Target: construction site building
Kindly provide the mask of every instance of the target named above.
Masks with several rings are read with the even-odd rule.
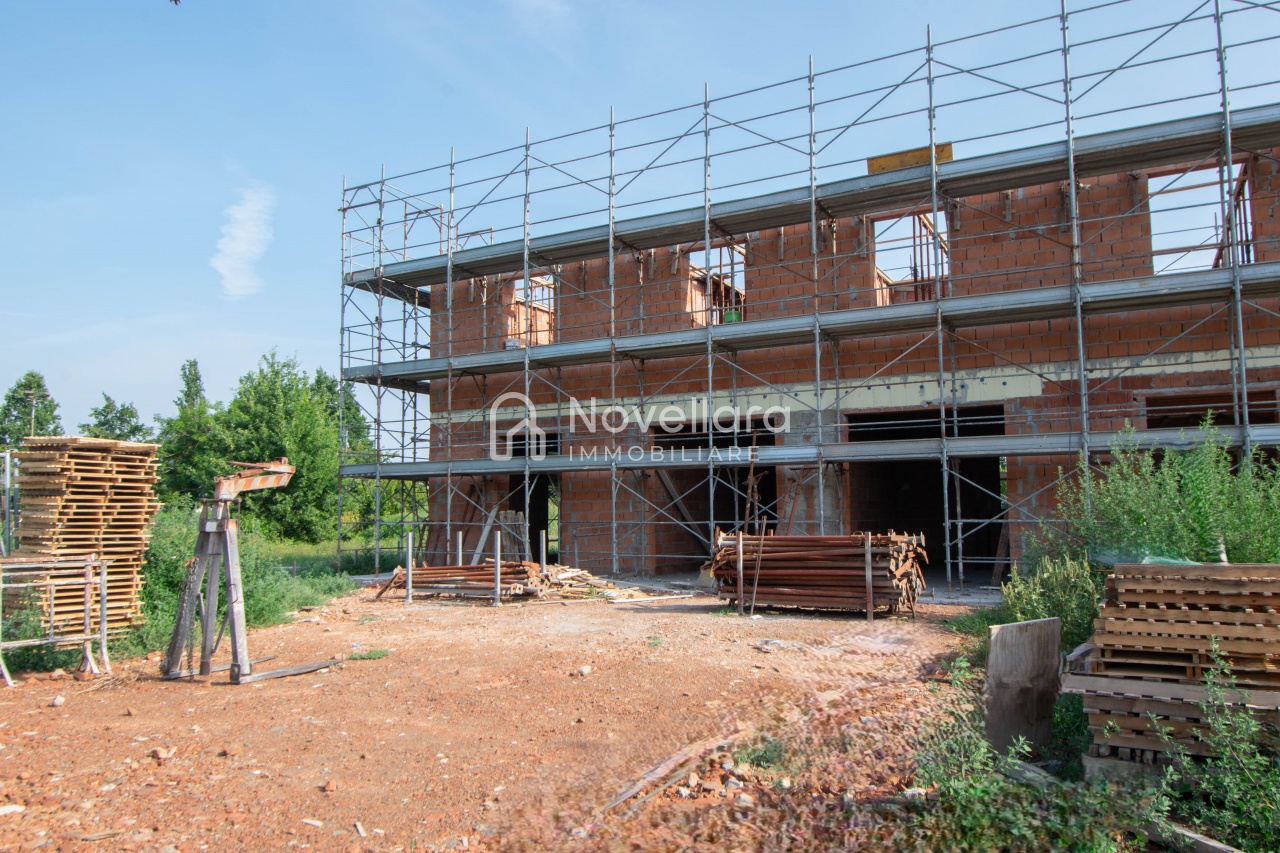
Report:
[[[1280,444],[1280,106],[1270,53],[1280,33],[1280,14],[1253,2],[1157,3],[1130,0],[1068,8],[968,35],[826,70],[688,105],[534,140],[497,152],[343,189],[342,374],[373,428],[368,443],[343,443],[343,496],[370,489],[381,547],[400,547],[411,530],[427,561],[472,560],[501,509],[521,513],[523,551],[609,574],[691,571],[708,559],[716,529],[824,534],[893,530],[925,533],[932,569],[948,582],[984,582],[1024,551],[1027,533],[1053,519],[1057,488],[1082,459],[1104,463],[1114,442],[1175,448],[1196,440],[1206,416],[1240,453]]]

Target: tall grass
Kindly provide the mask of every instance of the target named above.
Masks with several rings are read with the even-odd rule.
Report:
[[[287,568],[300,574],[332,573],[351,574],[372,574],[374,570],[374,552],[371,543],[356,550],[354,545],[346,544],[339,565],[336,541],[331,540],[317,543],[309,543],[264,539],[262,545],[264,555],[276,567]],[[380,551],[382,571],[386,571],[403,561],[403,553],[395,548],[382,547]]]

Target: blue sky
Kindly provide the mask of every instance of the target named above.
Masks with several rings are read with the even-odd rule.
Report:
[[[612,103],[622,117],[701,99],[704,80],[717,94],[803,74],[810,54],[823,69],[922,43],[927,21],[938,39],[1058,10],[1056,2],[738,3],[529,0],[460,3],[404,0],[183,0],[8,2],[0,5],[0,82],[0,163],[0,253],[5,296],[0,304],[0,389],[31,368],[45,373],[69,432],[105,392],[137,405],[145,418],[171,411],[182,360],[198,357],[212,398],[228,399],[237,378],[272,347],[313,368],[337,369],[341,185],[376,178],[383,163],[391,174],[447,161],[451,145],[464,155],[519,144],[528,125],[536,136],[603,122]]]

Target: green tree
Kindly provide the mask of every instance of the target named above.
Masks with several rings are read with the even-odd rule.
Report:
[[[225,431],[222,424],[222,410],[207,399],[197,361],[191,358],[181,367],[182,389],[175,401],[178,413],[172,418],[158,417],[159,431],[157,438],[161,446],[159,453],[159,493],[166,501],[182,494],[194,499],[212,496],[214,476],[228,472],[223,460],[228,457]]]
[[[356,399],[352,382],[341,383],[335,376],[318,367],[312,382],[312,393],[324,406],[330,420],[339,427],[339,445],[340,459],[345,463],[373,461],[375,454],[369,423]],[[374,515],[374,493],[372,481],[360,478],[350,478],[343,482],[341,508],[343,537],[348,539],[355,535],[367,534]]]
[[[288,488],[244,494],[244,509],[256,516],[270,534],[300,541],[317,541],[332,535],[336,518],[338,429],[328,389],[318,389],[294,358],[281,359],[273,352],[261,358],[257,369],[241,377],[235,396],[226,408],[224,423],[232,459],[250,462],[266,461],[285,455],[297,470]]]
[[[140,421],[136,407],[129,403],[117,404],[110,396],[104,393],[102,405],[90,410],[91,422],[80,424],[80,431],[85,436],[136,442],[149,441],[153,435],[152,430]]]
[[[58,412],[59,406],[50,395],[43,375],[36,371],[27,371],[6,393],[0,409],[0,446],[17,447],[27,435],[59,435],[63,431]]]
[[[352,382],[339,383],[337,377],[328,373],[322,368],[317,368],[312,384],[312,394],[324,405],[327,415],[337,425],[341,415],[341,427],[346,441],[341,449],[356,452],[371,452],[372,448],[369,424],[354,396]]]

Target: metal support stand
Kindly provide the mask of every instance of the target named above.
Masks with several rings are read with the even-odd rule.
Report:
[[[5,641],[0,640],[0,678],[7,687],[14,687],[15,683],[3,658],[3,650],[45,645],[56,646],[80,643],[83,655],[78,669],[95,674],[112,672],[108,650],[107,595],[107,562],[91,555],[85,560],[6,561],[0,564],[0,626],[3,626],[3,604],[6,597],[16,592],[19,597],[29,591],[40,591],[47,597],[48,607],[47,623],[40,637]],[[59,618],[55,612],[53,598],[58,588],[83,586],[83,615],[80,633],[64,633],[73,623],[68,619]],[[94,595],[96,587],[98,626],[93,629]],[[98,666],[93,650],[94,641],[98,642],[102,666]]]
[[[195,556],[190,565],[181,592],[175,626],[163,665],[164,678],[174,679],[228,669],[232,685],[315,671],[334,664],[332,660],[265,672],[254,673],[248,651],[242,582],[238,552],[238,522],[231,516],[229,500],[203,500]],[[212,660],[229,626],[232,660],[230,664],[215,667]],[[191,663],[195,643],[192,631],[198,609],[200,618],[201,652],[198,670]],[[226,587],[226,614],[218,620],[219,568]],[[188,658],[188,668],[182,668],[184,651]]]
[[[412,529],[407,532],[407,557],[405,565],[406,577],[406,603],[411,603],[413,595],[413,576],[414,560],[413,537]]]

